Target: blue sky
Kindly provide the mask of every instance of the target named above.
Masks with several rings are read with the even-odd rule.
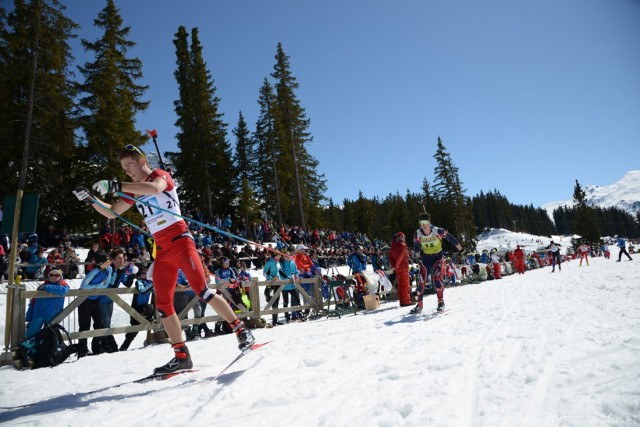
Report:
[[[435,143],[440,135],[457,168],[469,196],[496,188],[513,203],[541,205],[547,202],[571,198],[576,178],[583,185],[608,185],[620,179],[628,170],[640,169],[640,1],[630,0],[540,0],[534,1],[494,0],[418,0],[232,1],[116,0],[125,24],[131,26],[130,39],[138,44],[130,53],[143,61],[144,84],[151,86],[144,99],[152,101],[148,110],[137,117],[139,130],[156,128],[161,151],[176,149],[173,102],[177,97],[173,37],[179,25],[199,28],[207,65],[214,79],[231,142],[240,110],[253,131],[258,112],[257,101],[260,86],[273,70],[277,43],[281,42],[300,85],[297,95],[311,120],[310,131],[315,141],[307,148],[319,161],[319,172],[326,176],[329,196],[338,204],[345,198],[355,200],[360,190],[368,198],[409,190],[418,193],[424,178],[433,181]],[[68,16],[81,26],[78,36],[93,41],[101,34],[92,24],[105,1],[61,0]],[[88,59],[76,40],[74,54],[80,63]]]

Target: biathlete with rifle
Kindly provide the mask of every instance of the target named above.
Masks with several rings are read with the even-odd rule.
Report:
[[[443,257],[442,244],[442,239],[446,239],[460,251],[462,252],[462,247],[456,238],[444,229],[432,225],[430,221],[430,215],[427,213],[422,213],[419,221],[420,227],[414,234],[414,254],[420,254],[421,260],[420,278],[417,288],[417,304],[409,313],[416,314],[423,312],[423,297],[427,278],[431,275],[431,280],[437,294],[438,302],[437,311],[443,311],[445,305],[443,297],[444,287],[442,281],[445,271],[445,264],[441,261]]]
[[[144,152],[136,146],[127,145],[118,158],[124,171],[133,182],[120,182],[116,180],[101,180],[94,183],[92,188],[102,196],[111,193],[123,192],[132,197],[136,195],[141,202],[136,205],[155,241],[156,249],[155,261],[153,265],[153,278],[158,310],[165,330],[172,344],[174,356],[168,363],[155,369],[154,374],[162,375],[189,370],[193,365],[188,349],[183,340],[181,325],[173,305],[173,298],[178,276],[178,269],[182,269],[188,280],[191,287],[201,299],[209,304],[230,326],[236,334],[240,351],[248,350],[255,341],[251,331],[239,320],[230,306],[221,296],[207,287],[203,268],[193,239],[184,220],[180,218],[181,214],[179,200],[174,182],[170,174],[161,169],[152,170]],[[79,200],[90,203],[96,211],[108,218],[115,218],[130,208],[135,203],[127,198],[120,198],[110,205],[97,198],[86,188],[80,187],[73,192]],[[152,206],[160,206],[162,210],[156,209]]]

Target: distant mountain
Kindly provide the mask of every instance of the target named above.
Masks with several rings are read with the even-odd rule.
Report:
[[[613,184],[607,186],[587,185],[583,187],[588,205],[593,206],[598,206],[603,208],[614,207],[624,210],[633,215],[640,210],[640,170],[634,170],[626,173],[620,180]],[[565,201],[557,201],[548,203],[542,206],[548,213],[551,219],[553,219],[553,210],[564,205],[571,206],[575,205],[572,198]]]

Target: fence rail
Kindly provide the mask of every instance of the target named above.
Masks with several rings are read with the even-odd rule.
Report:
[[[136,287],[130,288],[82,289],[72,289],[65,296],[68,302],[62,311],[50,323],[62,323],[66,321],[71,326],[67,328],[71,339],[90,338],[136,332],[147,331],[147,344],[154,343],[155,335],[150,332],[164,330],[155,305],[155,294],[151,301],[155,315],[150,321],[135,310],[121,296],[139,293]],[[250,309],[240,305],[236,313],[239,318],[259,318],[263,316],[306,310],[312,310],[316,313],[326,314],[330,310],[331,298],[327,301],[328,305],[325,310],[322,289],[323,282],[321,277],[295,280],[295,286],[301,297],[299,305],[279,308],[273,308],[274,304],[286,285],[290,285],[292,281],[261,281],[253,280],[241,283],[244,288],[250,287]],[[128,315],[141,324],[137,325],[119,326],[95,330],[77,331],[75,321],[72,317],[79,305],[89,297],[105,295]],[[27,300],[34,298],[59,298],[59,296],[38,290],[28,290],[24,284],[9,285],[13,292],[13,307],[11,319],[7,319],[5,327],[10,329],[10,345],[0,356],[0,365],[15,364],[16,352],[25,335],[25,319]],[[223,320],[220,316],[216,315],[187,319],[188,313],[200,299],[195,295],[178,314],[182,327]],[[233,299],[225,284],[215,284],[208,287],[218,290],[229,302]],[[272,298],[268,301],[261,301],[260,297],[266,287],[272,287]],[[307,289],[302,285],[311,285]]]

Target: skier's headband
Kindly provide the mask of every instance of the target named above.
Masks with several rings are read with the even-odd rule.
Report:
[[[141,156],[141,157],[146,159],[146,155],[141,149],[136,146],[131,144],[127,144],[124,148],[124,149],[120,154],[120,159],[122,159],[128,157],[136,157]]]
[[[429,220],[421,220],[420,219],[419,224],[422,226],[426,225],[430,225],[431,224]]]

